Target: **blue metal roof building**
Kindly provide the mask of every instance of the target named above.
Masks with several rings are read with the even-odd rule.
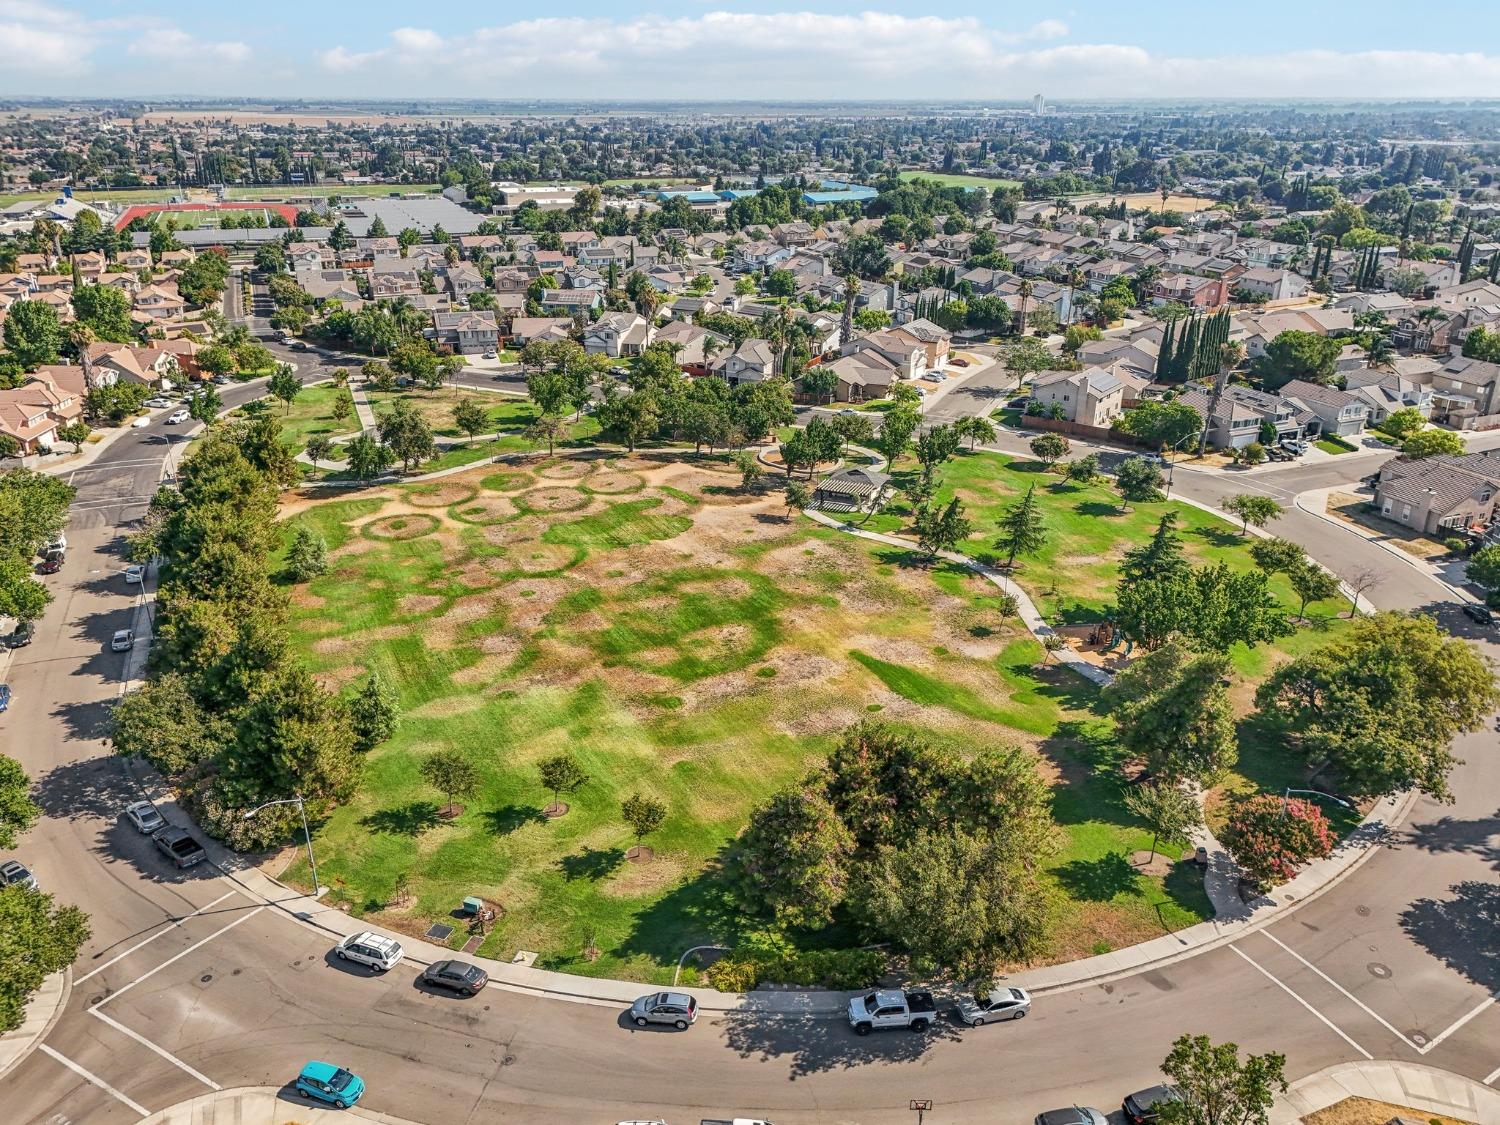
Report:
[[[863,204],[874,200],[878,194],[876,190],[867,186],[832,180],[823,180],[821,186],[823,190],[803,192],[803,202],[814,205],[855,202]]]
[[[721,202],[720,196],[712,191],[678,190],[657,192],[657,198],[660,202],[675,198],[681,198],[692,204],[712,204]]]
[[[759,193],[759,189],[755,188],[747,189],[725,189],[718,192],[720,198],[731,202],[740,199],[752,197]]]

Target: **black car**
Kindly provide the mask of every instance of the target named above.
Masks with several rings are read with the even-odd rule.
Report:
[[[153,838],[158,848],[180,869],[195,865],[208,857],[204,847],[181,827],[169,826],[158,831]]]
[[[1133,1125],[1148,1125],[1158,1120],[1161,1106],[1169,1102],[1182,1101],[1182,1095],[1176,1086],[1161,1084],[1133,1093],[1124,1099],[1123,1108],[1126,1121]]]
[[[33,622],[27,621],[20,621],[8,638],[8,643],[11,648],[19,648],[30,644],[34,638],[35,626]]]
[[[1493,626],[1495,622],[1494,614],[1487,606],[1477,603],[1464,603],[1461,608],[1464,615],[1480,625]]]
[[[486,971],[476,965],[455,960],[444,960],[432,964],[423,970],[421,979],[424,984],[448,989],[463,995],[474,996],[486,986],[488,979]]]

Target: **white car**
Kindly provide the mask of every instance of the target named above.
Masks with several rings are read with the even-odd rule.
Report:
[[[131,424],[132,428],[144,428],[150,425],[152,419],[148,416],[141,416],[133,421]]]
[[[146,835],[150,835],[165,826],[166,822],[152,802],[143,800],[129,805],[125,810],[125,814],[137,830]]]
[[[481,358],[493,360],[498,358],[498,354],[493,351],[486,351]]]
[[[179,408],[171,413],[166,420],[168,424],[179,424],[187,421],[191,417],[190,413],[187,409]]]
[[[939,383],[943,382],[945,377],[941,372],[935,371],[928,371],[920,377],[925,381]]]
[[[142,584],[144,579],[145,569],[144,565],[131,565],[126,568],[124,572],[124,576],[127,583],[132,584]]]
[[[131,629],[123,629],[115,632],[110,643],[111,650],[117,652],[124,652],[133,649],[136,637]]]
[[[170,401],[160,396],[153,396],[143,401],[143,406],[150,409],[164,408],[170,405]]]
[[[347,936],[334,948],[335,955],[342,960],[363,964],[378,972],[385,972],[400,962],[405,955],[400,943],[390,938],[369,931]]]

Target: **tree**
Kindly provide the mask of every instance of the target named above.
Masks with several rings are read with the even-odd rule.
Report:
[[[998,522],[1001,534],[996,543],[996,548],[1007,553],[1006,568],[1013,568],[1017,556],[1034,554],[1042,549],[1047,539],[1047,530],[1039,504],[1035,498],[1035,485],[1032,485],[1020,500],[1007,506]]]
[[[940,507],[925,505],[917,512],[915,523],[919,544],[932,560],[941,552],[951,550],[972,532],[972,524],[963,513],[961,501],[955,497],[945,506]]]
[[[359,766],[353,751],[353,732],[344,702],[317,683],[303,667],[286,664],[266,677],[265,685],[238,723],[234,741],[218,755],[219,785],[225,802],[232,807],[245,807],[299,793],[318,809],[349,798],[358,779]]]
[[[916,455],[919,462],[925,470],[932,471],[955,455],[958,449],[960,438],[952,426],[942,424],[927,428],[918,437],[916,448]]]
[[[1500,546],[1493,545],[1482,548],[1471,555],[1466,564],[1465,573],[1467,580],[1486,589],[1488,601],[1496,590],[1500,590]]]
[[[1002,363],[1006,371],[1015,377],[1017,390],[1021,387],[1027,378],[1052,369],[1056,360],[1044,343],[1033,337],[1027,337],[1010,344],[1003,349]]]
[[[1198,799],[1183,786],[1168,782],[1141,785],[1126,791],[1122,800],[1130,812],[1144,821],[1153,833],[1148,864],[1154,860],[1158,841],[1163,837],[1170,839],[1183,839],[1189,830],[1200,827],[1204,821]]]
[[[735,465],[741,476],[741,489],[749,492],[756,484],[762,476],[764,471],[755,455],[750,451],[741,449],[734,452],[733,459]]]
[[[1237,759],[1234,712],[1228,695],[1229,659],[1220,653],[1196,653],[1181,641],[1170,641],[1131,662],[1107,688],[1107,697],[1113,704],[1119,743],[1130,755],[1145,762],[1152,775],[1173,783],[1186,779],[1208,786],[1218,782]]]
[[[59,439],[74,444],[76,453],[81,451],[81,446],[89,437],[92,431],[88,424],[80,419],[74,421],[58,427],[57,434]]]
[[[645,836],[659,828],[664,821],[668,810],[665,803],[655,798],[636,793],[622,801],[621,808],[622,818],[630,828],[636,840],[635,846],[632,850],[637,858],[642,855],[641,842]]]
[[[401,461],[406,472],[435,455],[436,447],[432,431],[425,418],[404,400],[398,400],[391,411],[381,418],[378,425],[380,440],[396,459]]]
[[[1406,407],[1390,413],[1379,426],[1382,431],[1403,442],[1424,429],[1427,424],[1427,420],[1416,407]]]
[[[903,844],[882,847],[860,874],[856,894],[857,910],[879,935],[896,939],[920,969],[948,969],[962,979],[989,982],[1001,960],[1030,959],[1044,948],[1051,910],[1048,894],[1035,869],[1035,856],[1021,853],[1004,831],[980,834],[963,831],[923,830]]]
[[[278,366],[270,378],[267,385],[271,394],[285,403],[287,415],[289,414],[291,405],[300,393],[303,386],[303,379],[289,365],[283,364]]]
[[[30,782],[19,762],[0,754],[0,849],[14,849],[21,835],[28,830],[40,815],[41,809],[29,798]]]
[[[568,811],[561,798],[574,792],[588,782],[589,777],[571,755],[564,753],[543,760],[537,765],[542,785],[552,793],[553,801],[544,811],[547,816],[556,817],[563,815]]]
[[[225,718],[205,708],[194,696],[192,684],[186,675],[169,670],[147,682],[142,688],[126,693],[114,707],[111,716],[111,738],[116,754],[141,757],[169,778],[181,777],[213,758],[233,737],[233,727]]]
[[[354,248],[355,240],[344,221],[340,218],[329,231],[328,242],[330,247],[336,251],[342,252]],[[388,233],[382,219],[378,215],[372,222],[368,232],[368,237],[372,238],[387,237]]]
[[[1220,840],[1242,870],[1264,887],[1276,886],[1291,878],[1298,863],[1324,857],[1331,851],[1336,839],[1322,810],[1312,801],[1275,794],[1260,794],[1248,797],[1242,796],[1233,802],[1226,825],[1219,834]]]
[[[1116,470],[1116,488],[1121,496],[1122,510],[1128,512],[1130,503],[1158,502],[1164,499],[1162,488],[1164,479],[1157,465],[1146,458],[1137,456],[1125,459]]]
[[[920,424],[920,415],[915,407],[902,403],[887,412],[882,422],[878,439],[878,448],[893,464],[908,451],[912,438]]]
[[[213,376],[226,376],[236,371],[238,367],[236,357],[231,349],[221,344],[215,344],[202,349],[195,358],[201,370]]]
[[[223,407],[222,399],[217,390],[212,384],[206,384],[194,390],[188,401],[189,414],[194,420],[206,425],[212,424],[217,418]]]
[[[1193,406],[1180,401],[1145,400],[1122,415],[1116,427],[1135,437],[1153,450],[1174,448],[1190,437],[1199,433],[1203,427],[1203,418]]]
[[[1279,538],[1259,539],[1250,545],[1250,553],[1257,566],[1268,574],[1280,573],[1289,573],[1304,563],[1306,556],[1305,551],[1298,543]]]
[[[568,422],[556,414],[543,414],[526,428],[523,436],[534,442],[546,442],[549,456],[553,455],[556,443],[566,438],[571,433]]]
[[[728,881],[748,910],[773,916],[783,926],[812,929],[828,925],[845,896],[855,844],[852,835],[829,800],[819,776],[814,774],[792,787],[780,791],[752,812],[747,827],[732,846],[725,865]]]
[[[71,299],[73,309],[79,323],[87,326],[98,340],[120,343],[129,342],[135,335],[135,327],[131,319],[131,298],[125,291],[112,285],[91,284],[75,287]]]
[[[785,497],[786,518],[789,523],[793,512],[802,512],[811,506],[812,500],[811,492],[806,483],[794,480],[787,480],[785,484]]]
[[[354,733],[354,750],[358,753],[366,753],[389,738],[395,731],[399,712],[395,693],[387,687],[377,672],[372,671],[364,685],[348,702],[351,723]]]
[[[1067,464],[1065,472],[1067,480],[1072,483],[1083,485],[1093,484],[1101,476],[1099,455],[1090,453]]]
[[[1064,436],[1054,433],[1045,433],[1029,441],[1029,449],[1044,465],[1049,472],[1053,469],[1057,462],[1067,455],[1070,450],[1070,444]]]
[[[1267,523],[1283,514],[1283,509],[1275,500],[1268,496],[1257,494],[1236,494],[1224,502],[1224,510],[1242,519],[1242,536],[1248,534],[1248,526],[1253,525],[1262,529]]]
[[[456,804],[455,797],[469,798],[478,792],[480,781],[479,772],[473,761],[461,750],[450,748],[433,753],[426,757],[420,767],[421,775],[426,782],[444,794],[447,802],[438,814],[445,819],[456,818],[462,811],[462,807]]]
[[[453,407],[452,414],[454,422],[458,429],[472,440],[479,433],[484,431],[489,424],[488,413],[479,403],[471,399],[463,399]]]
[[[1422,430],[1413,434],[1404,441],[1401,448],[1403,454],[1413,459],[1422,459],[1433,456],[1460,456],[1467,450],[1462,438],[1453,431],[1432,428]]]
[[[1214,1046],[1207,1036],[1179,1036],[1161,1067],[1163,1072],[1179,1090],[1183,1100],[1158,1103],[1160,1125],[1267,1125],[1276,1095],[1289,1089],[1284,1074],[1284,1055],[1272,1052],[1240,1059],[1238,1046],[1232,1042]]]
[[[357,480],[369,480],[388,470],[394,462],[395,456],[391,449],[377,438],[368,433],[361,433],[346,444],[347,462],[350,472]]]
[[[988,418],[974,415],[965,415],[953,424],[953,430],[959,437],[970,441],[972,451],[981,443],[990,443],[995,441],[997,435],[994,425]]]
[[[41,301],[17,300],[9,306],[2,333],[5,345],[24,370],[32,370],[41,365],[56,363],[66,337],[57,312],[51,305]]]
[[[1263,718],[1277,723],[1289,742],[1317,767],[1335,769],[1344,789],[1360,796],[1384,796],[1415,787],[1439,800],[1448,797],[1447,776],[1457,761],[1449,745],[1458,734],[1478,731],[1500,699],[1491,662],[1460,639],[1445,634],[1430,618],[1381,613],[1353,620],[1340,637],[1277,668],[1259,687],[1255,698]]]
[[[286,556],[285,570],[292,582],[301,582],[326,573],[328,568],[327,541],[307,524],[298,524]]]
[[[51,894],[21,886],[0,888],[0,1033],[19,1028],[24,1020],[26,1003],[48,976],[65,968],[74,961],[90,934],[87,916],[75,906],[55,906]]]
[[[1264,353],[1252,363],[1252,373],[1258,377],[1265,391],[1276,391],[1289,382],[1298,379],[1312,383],[1327,384],[1333,382],[1336,372],[1336,362],[1343,345],[1341,340],[1304,331],[1290,330],[1279,333],[1267,346]]]
[[[1126,550],[1121,562],[1121,586],[1180,578],[1189,573],[1189,568],[1176,527],[1179,516],[1170,510],[1163,513],[1151,538],[1146,544]]]
[[[845,446],[850,445],[867,446],[874,441],[875,433],[874,424],[871,418],[864,414],[837,414],[830,423],[834,432],[838,434]],[[955,431],[964,420],[955,425]]]
[[[346,390],[339,390],[334,396],[330,403],[330,414],[333,420],[341,423],[356,413],[356,409],[350,392]]]
[[[331,440],[321,435],[314,435],[307,440],[304,448],[306,455],[316,468],[320,461],[327,459],[332,452],[333,444]]]
[[[1339,592],[1339,581],[1333,574],[1311,560],[1304,560],[1287,572],[1287,577],[1294,591],[1300,599],[1298,614],[1300,620],[1306,621],[1306,608],[1309,603],[1335,597]]]

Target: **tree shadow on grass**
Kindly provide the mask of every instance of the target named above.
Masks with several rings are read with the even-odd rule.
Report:
[[[439,807],[434,801],[413,801],[407,805],[374,811],[360,820],[360,824],[371,832],[415,837],[439,823]]]
[[[1222,527],[1210,525],[1193,529],[1189,534],[1197,538],[1203,539],[1211,546],[1218,548],[1227,548],[1237,545],[1244,545],[1248,540],[1237,532]]]
[[[1202,918],[1212,918],[1215,912],[1204,886],[1204,872],[1190,860],[1181,860],[1174,864],[1163,880],[1163,889],[1168,897],[1181,908]],[[1183,846],[1179,841],[1159,845],[1159,851],[1169,854],[1179,853]]]
[[[1434,956],[1465,977],[1491,991],[1500,988],[1500,946],[1494,939],[1500,927],[1500,886],[1490,882],[1466,881],[1449,887],[1451,897],[1443,900],[1421,899],[1412,903],[1399,918],[1404,931]]]
[[[1081,502],[1074,506],[1074,510],[1078,515],[1097,517],[1119,516],[1123,514],[1118,505],[1103,501],[1091,500]]]
[[[758,924],[727,891],[718,860],[714,860],[704,869],[644,908],[635,916],[631,932],[614,951],[624,958],[643,956],[662,967],[672,967],[685,950],[699,944],[732,945],[742,930]]]
[[[529,824],[545,822],[546,818],[540,808],[527,805],[510,804],[497,809],[487,810],[481,815],[491,833],[498,835],[506,835]]]
[[[597,881],[613,873],[625,860],[625,852],[617,847],[605,848],[586,848],[580,852],[565,856],[558,860],[558,865],[569,882],[582,879]]]
[[[910,550],[888,547],[875,552],[874,556],[878,562],[887,565],[896,566],[906,569],[928,569],[933,561],[915,545]]]
[[[1111,852],[1095,860],[1074,860],[1057,869],[1057,879],[1072,898],[1105,903],[1122,893],[1136,891],[1139,873],[1121,852]]]

